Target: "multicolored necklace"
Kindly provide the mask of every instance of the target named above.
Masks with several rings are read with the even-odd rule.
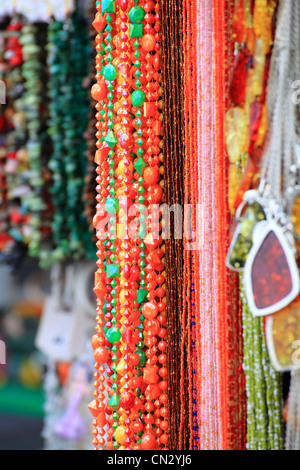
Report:
[[[161,178],[160,168],[162,160],[160,144],[161,134],[160,71],[160,36],[159,3],[155,1],[102,0],[96,3],[98,13],[93,24],[97,32],[96,41],[98,54],[96,58],[97,82],[92,89],[93,98],[97,101],[97,150],[95,158],[97,169],[97,211],[94,220],[98,241],[98,270],[95,277],[95,290],[98,300],[97,333],[92,340],[96,363],[95,400],[89,405],[95,419],[94,444],[96,449],[145,450],[166,449],[168,442],[168,430],[166,349],[164,269],[162,242],[159,225],[150,210],[152,204],[161,204],[163,192],[160,182]]]

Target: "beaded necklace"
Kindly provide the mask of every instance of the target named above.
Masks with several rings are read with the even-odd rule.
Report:
[[[117,4],[113,1],[104,0],[96,3],[98,13],[93,24],[98,33],[96,39],[98,55],[96,59],[97,83],[92,89],[92,94],[97,103],[97,150],[95,160],[98,166],[97,211],[94,219],[98,240],[98,270],[95,277],[95,292],[98,298],[97,333],[92,341],[95,352],[96,367],[95,400],[89,406],[95,418],[94,448],[127,450],[138,449],[146,450],[165,448],[168,442],[166,397],[167,382],[165,328],[165,305],[164,274],[163,251],[159,246],[162,240],[157,235],[150,213],[150,204],[159,204],[162,199],[162,188],[158,183],[160,179],[160,96],[158,83],[160,64],[159,55],[160,45],[158,3],[153,1],[145,2],[122,0]],[[108,394],[108,403],[104,406],[105,390]],[[104,439],[106,422],[108,424],[107,439]],[[104,236],[106,230],[110,231],[109,240]],[[106,215],[105,229],[101,222]],[[104,376],[106,362],[108,367]]]
[[[29,255],[40,258],[42,267],[47,268],[49,257],[48,253],[51,247],[52,241],[50,224],[52,215],[51,204],[49,194],[49,183],[50,175],[47,166],[51,145],[46,135],[46,129],[48,114],[46,82],[46,64],[42,57],[42,51],[45,46],[46,40],[45,34],[46,26],[41,24],[23,26],[20,42],[23,46],[24,63],[22,69],[25,84],[24,105],[27,123],[28,136],[26,145],[28,157],[28,180],[31,190],[23,202],[23,211],[29,215],[28,227],[26,229],[26,241],[28,240]]]
[[[164,121],[164,178],[165,182],[164,193],[164,201],[170,208],[175,204],[184,207],[183,192],[184,133],[184,123],[181,103],[182,97],[182,84],[183,59],[182,2],[161,0],[162,64],[163,111]],[[183,329],[182,319],[183,251],[183,241],[174,239],[173,235],[166,242],[166,286],[167,302],[166,307],[168,324],[167,329],[172,332],[168,341],[169,393],[170,413],[169,420],[172,431],[169,436],[171,449],[179,449],[179,442],[180,416],[181,410],[180,403],[184,401],[184,409],[188,409],[190,405],[186,399],[186,392],[179,387],[181,378],[177,370],[181,360],[181,336]],[[188,436],[186,419],[182,424],[184,426],[183,435]],[[183,447],[187,449],[188,443],[184,437]]]
[[[92,259],[94,251],[92,246],[91,237],[84,215],[84,202],[82,197],[86,172],[86,144],[84,136],[88,123],[88,104],[87,91],[82,88],[82,80],[86,76],[88,68],[88,35],[86,22],[75,14],[66,20],[64,25],[58,21],[53,21],[49,26],[48,47],[48,62],[50,75],[49,86],[50,110],[50,122],[49,133],[53,142],[53,151],[48,166],[52,173],[52,183],[51,190],[54,213],[52,228],[55,246],[51,256],[52,260],[61,261],[67,258],[79,259],[85,254]]]
[[[2,145],[3,184],[1,226],[0,230],[3,241],[3,249],[1,253],[1,258],[12,265],[20,260],[26,250],[24,242],[23,223],[27,216],[21,212],[21,207],[22,200],[28,192],[29,187],[23,180],[22,172],[27,168],[27,153],[24,148],[26,137],[26,129],[22,98],[24,90],[24,84],[21,72],[21,68],[23,60],[22,50],[22,46],[19,41],[23,24],[18,17],[14,17],[7,26],[4,41],[4,51],[5,75],[7,102],[4,116],[6,121],[5,136]]]

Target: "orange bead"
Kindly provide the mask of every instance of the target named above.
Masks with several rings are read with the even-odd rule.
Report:
[[[153,434],[146,434],[142,437],[141,442],[142,451],[143,450],[155,450],[156,446],[156,440]]]
[[[145,318],[151,320],[155,319],[158,313],[158,310],[155,304],[149,302],[149,303],[144,304],[142,311],[143,314]]]
[[[160,172],[158,167],[156,166],[152,167],[147,167],[144,172],[143,177],[145,181],[146,184],[151,185],[155,184],[159,181],[160,177]]]
[[[109,357],[109,352],[107,348],[103,347],[100,347],[95,350],[94,355],[95,361],[100,364],[105,364],[108,362],[110,355]]]
[[[154,51],[156,43],[154,36],[153,36],[150,34],[145,34],[141,40],[141,45],[144,50],[148,52],[153,51]]]
[[[104,81],[101,82],[93,85],[93,86],[91,90],[91,94],[93,99],[97,101],[100,101],[105,99],[107,95],[108,89],[107,91],[107,87]]]
[[[169,425],[168,421],[165,421],[165,420],[161,422],[160,427],[162,430],[166,432],[167,430],[168,432]]]
[[[94,335],[91,340],[91,344],[94,351],[95,350],[101,345],[101,340],[98,335]]]

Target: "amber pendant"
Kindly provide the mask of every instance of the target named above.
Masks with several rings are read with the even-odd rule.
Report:
[[[257,201],[253,205],[248,206],[235,229],[232,240],[229,247],[226,260],[226,266],[231,270],[239,272],[243,271],[246,261],[252,247],[253,243],[252,237],[255,226],[266,218],[265,214],[261,206]]]
[[[293,301],[299,293],[300,289],[299,273],[294,254],[293,248],[282,228],[275,221],[271,220],[258,223],[253,233],[253,246],[247,258],[245,265],[245,277],[246,295],[250,310],[254,316],[264,316],[277,312],[285,307]]]
[[[265,325],[266,339],[269,355],[275,370],[282,372],[296,370],[300,370],[300,296],[296,296],[298,297],[288,306],[273,315],[267,316]]]

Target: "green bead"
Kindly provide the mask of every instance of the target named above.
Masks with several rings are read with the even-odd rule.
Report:
[[[118,266],[114,265],[108,265],[110,264],[106,265],[106,275],[108,279],[112,279],[116,278],[120,276],[120,268]]]
[[[132,23],[141,23],[144,21],[145,15],[145,11],[142,7],[138,6],[134,6],[136,7],[132,7],[129,11],[129,18]]]
[[[145,224],[141,224],[139,228],[139,238],[142,240],[144,240],[146,237],[148,233],[148,232],[147,228]]]
[[[115,13],[116,11],[116,5],[115,0],[102,0],[102,13]]]
[[[109,406],[110,406],[116,411],[119,407],[119,395],[116,393],[114,393],[109,401]]]
[[[129,24],[129,37],[132,38],[142,38],[144,35],[144,25],[142,24]]]
[[[112,215],[116,214],[119,210],[119,203],[118,199],[114,198],[109,198],[106,200],[105,207],[106,211],[110,214]]]
[[[118,142],[118,140],[115,135],[113,131],[111,129],[106,136],[104,140],[106,140],[105,141],[112,150]]]
[[[140,350],[136,350],[135,353],[136,354],[139,356],[140,360],[139,364],[137,365],[140,367],[144,367],[146,363],[147,359],[145,352]]]
[[[134,166],[135,170],[140,174],[138,175],[143,175],[144,171],[147,167],[148,166],[146,162],[145,162],[143,158],[140,158],[135,162]]]
[[[144,289],[141,289],[137,291],[137,303],[139,304],[143,303],[146,299],[148,294],[148,290]]]
[[[121,330],[119,328],[113,327],[107,331],[106,337],[109,342],[113,344],[115,344],[119,343],[122,336]]]
[[[109,81],[113,81],[117,77],[117,73],[118,73],[117,69],[115,66],[111,64],[107,64],[103,69],[102,73],[103,73],[104,78]]]

